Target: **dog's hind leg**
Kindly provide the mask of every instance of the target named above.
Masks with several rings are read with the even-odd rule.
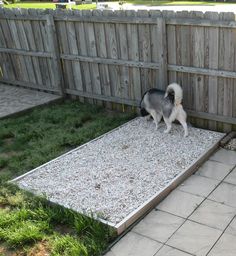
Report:
[[[177,117],[177,119],[183,127],[184,131],[184,137],[187,137],[188,135],[188,127],[186,122],[187,116],[184,110],[183,109]]]
[[[172,122],[167,118],[164,117],[165,125],[166,123],[167,129],[163,131],[165,132],[163,133],[169,133],[171,129],[172,125],[171,127]]]
[[[153,110],[150,112],[152,117],[153,117],[155,125],[156,125],[156,130],[157,130],[162,117],[163,116],[159,113],[158,113],[154,110]]]

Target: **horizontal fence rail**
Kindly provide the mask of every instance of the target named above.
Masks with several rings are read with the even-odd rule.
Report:
[[[164,91],[168,83],[177,82],[182,85],[184,93],[184,106],[193,123],[201,127],[222,131],[228,131],[236,129],[236,23],[234,13],[193,12],[151,11],[98,11],[32,10],[0,9],[0,82],[32,88],[65,95],[74,95],[79,96],[81,100],[87,98],[90,102],[103,103],[110,108],[112,102],[131,106],[138,106],[143,93],[148,89],[154,87]]]

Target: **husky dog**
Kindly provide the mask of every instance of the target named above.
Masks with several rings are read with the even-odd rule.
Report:
[[[166,92],[164,92],[154,88],[150,89],[144,93],[140,103],[140,112],[142,116],[152,117],[156,125],[156,129],[158,129],[158,124],[161,122],[162,115],[166,125],[167,129],[163,132],[169,133],[171,129],[171,124],[177,119],[184,128],[184,137],[188,136],[188,130],[186,121],[187,115],[183,108],[182,104],[183,93],[182,89],[179,84],[173,83],[167,86]]]

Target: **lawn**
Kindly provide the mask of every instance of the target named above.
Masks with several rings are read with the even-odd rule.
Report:
[[[222,3],[210,1],[167,1],[149,0],[128,0],[124,2],[135,4],[133,5],[139,5],[156,6],[173,6],[190,5],[200,5],[209,6],[223,4],[236,4],[234,3],[226,3],[220,2]]]
[[[114,237],[113,231],[106,226],[96,221],[59,206],[49,204],[44,198],[38,198],[20,190],[16,187],[9,184],[6,181],[26,172],[78,146],[120,125],[133,117],[132,114],[119,113],[107,111],[100,107],[79,103],[76,101],[64,101],[66,102],[36,109],[29,113],[19,117],[0,120],[1,124],[0,129],[0,182],[1,186],[0,191],[0,255],[29,256],[43,255],[62,256],[87,256],[98,255],[104,250]]]
[[[45,2],[38,3],[40,2],[25,2],[19,3],[21,2],[13,4],[5,5],[4,6],[4,7],[9,8],[26,8],[31,9],[29,8],[47,9],[55,9],[56,7],[57,6],[53,3],[47,2],[43,3]],[[72,9],[82,10],[91,9],[96,9],[96,5],[94,2],[93,4],[89,4],[75,5],[71,5]],[[67,4],[67,8],[69,8],[68,6]]]

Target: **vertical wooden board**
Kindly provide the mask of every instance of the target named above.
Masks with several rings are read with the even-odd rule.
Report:
[[[51,48],[50,46],[51,40],[48,27],[47,21],[41,21],[40,24],[41,33],[43,38],[44,53],[45,52],[51,53]],[[52,58],[45,58],[45,60],[47,64],[48,71],[47,76],[48,79],[46,83],[46,87],[50,89],[51,88],[56,89],[58,88],[54,88],[55,75],[54,72],[55,72]],[[42,14],[47,15],[49,15],[50,10],[48,9],[44,11],[43,10]],[[42,13],[40,12],[42,11],[38,10],[38,14]]]
[[[96,41],[95,40],[94,26],[92,22],[85,22],[84,24],[86,43],[88,56],[93,57],[97,57]],[[101,95],[101,89],[100,76],[99,71],[98,64],[94,63],[89,63],[90,74],[92,83],[92,91],[94,94]],[[89,10],[84,10],[86,11],[82,11],[83,15],[88,17],[92,16],[92,12]],[[96,103],[101,104],[102,104],[101,101],[96,101]]]
[[[69,54],[70,52],[67,30],[66,21],[60,20],[59,19],[56,23],[56,28],[58,35],[58,39],[60,47],[60,53],[63,54]],[[71,89],[75,88],[75,84],[73,75],[72,62],[71,60],[62,60],[63,65],[64,77],[65,78],[64,81],[65,89]],[[58,17],[64,17],[68,15],[68,11],[57,9],[55,12]]]
[[[94,28],[96,40],[97,48],[97,56],[106,59],[107,57],[107,49],[105,31],[104,23],[98,23],[94,22]],[[100,64],[99,63],[99,68],[101,87],[101,94],[107,96],[111,96],[111,85],[108,65]],[[99,17],[106,16],[107,11],[95,10],[93,12],[93,16]],[[110,109],[112,108],[112,104],[109,102],[104,102],[104,106]]]
[[[33,29],[32,24],[33,23],[29,20],[25,20],[24,23],[24,28],[28,43],[29,50],[33,51],[37,51],[37,49],[35,41]],[[31,57],[33,65],[36,81],[36,83],[42,85],[43,83],[42,78],[39,61],[38,59],[40,59],[37,57]],[[27,9],[22,10],[22,12],[25,14],[29,14],[29,10]]]
[[[83,15],[82,11],[77,11],[76,14],[77,17],[78,15],[78,22],[76,22],[75,26],[77,37],[77,42],[79,53],[79,55],[86,56],[87,56],[87,50],[85,36],[86,31],[85,30],[84,26],[84,22],[80,22],[79,19],[79,17],[83,16]],[[88,92],[91,93],[92,91],[92,83],[90,75],[89,64],[86,62],[82,62],[81,65],[81,72],[83,84],[83,88],[84,92]],[[94,103],[92,99],[88,99],[89,104],[90,103]]]
[[[207,53],[208,60],[205,60],[206,64],[206,67],[210,69],[218,69],[218,62],[219,54],[218,56],[219,40],[219,28],[215,27],[209,27],[205,28],[205,45]],[[205,86],[208,84],[208,112],[212,114],[217,114],[217,90],[218,78],[213,76],[209,76],[208,78],[208,82]],[[214,20],[218,20],[219,18],[219,13],[208,12],[204,14],[206,19]],[[213,130],[216,130],[218,124],[214,121],[209,121],[208,127]]]
[[[58,41],[58,37],[57,36],[55,23],[52,10],[50,10],[48,15],[47,16],[47,26],[46,30],[48,35],[48,49],[46,49],[50,52],[51,56],[50,61],[50,65],[52,76],[52,86],[61,96],[65,96],[64,79],[61,64],[60,53]]]
[[[30,50],[29,41],[26,34],[26,30],[25,27],[27,26],[27,22],[21,20],[17,20],[17,25],[20,42],[21,49],[26,50]],[[33,83],[34,85],[33,84],[34,87],[37,82],[35,73],[37,72],[34,67],[32,60],[30,56],[24,56],[24,58],[26,65],[29,77],[29,81]],[[27,14],[24,10],[20,9],[20,12],[16,15],[20,17],[21,17],[23,13]]]
[[[191,29],[192,35],[191,41],[192,47],[192,51],[191,49],[192,55],[192,66],[195,67],[203,68],[204,66],[204,53],[205,55],[204,48],[204,27],[197,26],[193,26]],[[195,105],[194,107],[196,111],[204,112],[206,111],[206,107],[204,99],[207,98],[207,92],[205,92],[204,76],[198,74],[193,76],[194,78],[194,101]],[[205,15],[201,12],[193,12],[192,14],[192,18],[197,18],[202,19]],[[202,121],[199,121],[199,126],[203,128],[204,124]]]
[[[168,58],[167,60],[168,64],[172,64],[174,65],[178,64],[176,62],[176,25],[167,25],[166,34],[167,32],[167,48]],[[168,79],[169,83],[172,83],[177,81],[177,76],[176,72],[170,71],[168,73]],[[168,11],[168,12],[164,13],[166,14],[165,17],[168,18],[175,18],[177,13]]]
[[[150,62],[151,58],[151,53],[150,48],[151,50],[150,43],[150,32],[149,25],[140,25],[139,23],[138,27],[139,43],[139,60],[145,62]],[[148,89],[152,87],[153,87],[153,83],[151,79],[151,74],[150,69],[142,68],[141,71],[141,78],[142,90],[142,94]],[[145,10],[139,10],[137,14],[138,17],[149,17],[149,12]]]
[[[234,79],[233,84],[233,98],[232,113],[233,115],[231,116],[236,117],[236,79]],[[234,43],[234,70],[236,70],[236,46]],[[235,42],[236,40],[236,28],[234,28],[233,31],[233,42]],[[232,130],[236,130],[236,126],[235,124],[232,128]]]
[[[234,49],[232,40],[232,36],[233,30],[229,28],[222,28],[224,29],[220,29],[220,34],[219,57],[219,66],[220,70],[232,70],[234,64],[233,62],[233,58],[234,54],[233,51]],[[218,92],[218,114],[225,116],[232,116],[233,88],[233,80],[228,78],[221,78],[223,79],[219,79]],[[219,17],[223,20],[234,20],[234,14],[232,13],[221,13]],[[226,132],[230,131],[232,128],[232,126],[228,124],[224,124],[222,129]]]
[[[178,43],[178,47],[179,55],[175,57],[177,58],[178,64],[185,66],[190,66],[191,60],[191,26],[186,25],[188,26],[180,26],[178,30],[177,30],[179,34],[177,38],[178,40],[177,45]],[[184,106],[188,109],[192,107],[193,103],[192,91],[192,87],[189,81],[190,81],[190,75],[186,73],[181,73],[179,74],[178,75],[178,80],[181,80],[181,85],[183,89],[183,98]],[[177,13],[177,17],[182,18],[186,18],[192,17],[190,13],[186,11],[182,11],[182,12]]]
[[[9,18],[7,21],[10,31],[13,43],[14,43],[13,48],[17,49],[21,49],[20,41],[18,33],[17,24],[17,20],[14,20],[10,19],[15,14],[16,10],[13,11],[13,10],[4,9],[4,12]],[[21,72],[19,75],[20,80],[23,81],[29,81],[29,77],[28,73],[27,68],[24,57],[20,56],[18,57],[19,61],[19,64],[21,68]]]
[[[157,25],[155,24],[151,24],[150,27],[151,48],[151,62],[153,62],[159,64],[160,64],[160,57],[159,59],[160,53],[160,48],[158,42],[158,34]],[[159,79],[159,70],[157,69],[152,69],[154,70],[150,70],[152,79],[151,77],[151,79],[153,84],[153,87],[158,88],[160,88]],[[161,12],[158,10],[151,10],[149,11],[150,17],[155,18],[161,17]]]
[[[40,22],[42,21],[31,21],[31,23],[35,45],[37,51],[44,52],[44,50],[43,39],[40,27]],[[48,81],[48,77],[47,79],[48,74],[44,71],[47,67],[47,63],[45,59],[43,58],[37,58],[39,67],[39,71],[41,75],[42,85],[45,85],[46,87],[46,81]],[[37,9],[29,9],[28,12],[31,15],[37,15]]]
[[[135,61],[139,61],[139,52],[138,31],[138,26],[135,24],[127,24],[127,34],[128,52],[128,56],[129,60]],[[141,82],[140,77],[140,69],[138,68],[129,68],[129,78],[130,84],[129,86],[130,90],[129,94],[131,99],[136,100],[141,100],[142,94]],[[128,10],[130,11],[126,11],[126,16],[129,17],[134,17],[138,14],[137,13],[136,11]]]
[[[13,61],[12,63],[11,58],[12,57],[10,54],[0,53],[0,78],[2,78],[6,80],[8,79],[10,80],[14,80],[16,79],[14,70]],[[7,42],[5,39],[2,27],[0,21],[0,47],[7,48],[8,48],[7,43]]]
[[[118,45],[116,35],[115,25],[111,23],[105,23],[104,25],[105,29],[105,33],[107,46],[107,54],[108,58],[113,59],[118,59],[118,51],[117,53]],[[113,65],[109,65],[109,70],[111,86],[111,94],[112,96],[116,96],[119,95],[117,91],[118,88],[120,88],[120,71],[118,66]],[[107,11],[106,13],[107,17],[111,16],[112,17],[113,16],[113,12],[111,11]]]
[[[119,59],[124,60],[128,60],[128,49],[127,30],[127,24],[123,24],[117,23],[116,26],[116,31],[118,46],[118,55]],[[128,99],[129,97],[129,88],[130,84],[129,77],[129,71],[128,67],[122,66],[119,67],[121,76],[120,88],[118,89],[119,93],[119,97],[122,98]],[[119,10],[121,11],[116,11],[115,14],[119,17],[125,17],[126,15],[125,11],[123,11]]]
[[[163,17],[159,17],[158,19],[157,17],[157,30],[158,34],[157,39],[157,43],[159,46],[159,52],[158,56],[159,60],[159,88],[164,91],[166,89],[168,81],[167,70],[167,47],[166,28],[166,23],[164,18]]]
[[[2,19],[0,24],[1,24],[3,35],[4,41],[5,39],[5,44],[7,48],[15,48],[15,44],[13,39],[11,31],[11,27],[10,27],[7,19]],[[22,68],[21,68],[19,56],[15,56],[15,55],[10,54],[7,56],[9,56],[11,64],[10,64],[14,70],[16,80],[23,80],[21,79],[22,75]],[[6,10],[2,9],[0,9],[0,13],[5,14],[6,14]],[[10,11],[12,14],[12,11],[8,9],[8,14],[9,12]]]
[[[69,50],[70,54],[77,55],[78,55],[78,48],[76,34],[75,26],[75,22],[69,21],[67,21],[66,24],[68,36]],[[73,61],[72,63],[72,67],[74,79],[74,86],[76,86],[72,89],[77,89],[81,91],[83,91],[83,87],[82,82],[83,84],[81,72],[80,63],[79,61]]]

